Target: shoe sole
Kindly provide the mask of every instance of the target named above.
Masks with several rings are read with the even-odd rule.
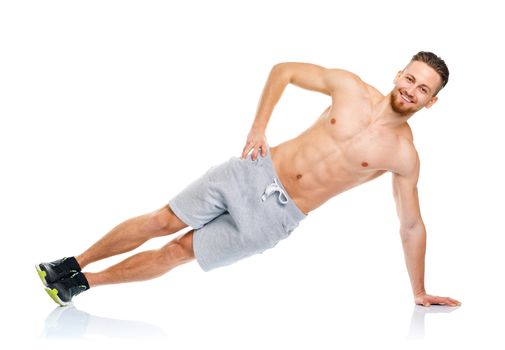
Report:
[[[39,265],[35,265],[36,270],[41,280],[45,287],[49,286],[46,280],[46,276],[48,274],[44,271],[40,269]]]
[[[58,304],[63,307],[64,306],[71,304],[71,302],[65,302],[60,299],[58,295],[58,290],[54,288],[53,289],[46,287],[45,290],[50,297]]]

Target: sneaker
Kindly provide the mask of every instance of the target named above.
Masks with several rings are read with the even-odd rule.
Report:
[[[89,285],[87,280],[85,276],[82,272],[76,272],[69,277],[65,278],[53,283],[49,283],[45,289],[49,296],[57,303],[61,306],[65,306],[71,303],[73,297],[89,289]]]
[[[40,278],[42,282],[46,287],[50,284],[55,282],[63,278],[68,277],[76,272],[80,272],[81,268],[74,257],[65,258],[47,263],[44,262],[36,265],[36,269]]]

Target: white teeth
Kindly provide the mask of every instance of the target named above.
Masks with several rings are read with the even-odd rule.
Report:
[[[406,102],[411,103],[412,103],[412,101],[408,99],[403,95],[401,93],[401,96]]]

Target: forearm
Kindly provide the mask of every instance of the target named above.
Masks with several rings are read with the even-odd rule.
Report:
[[[272,69],[269,75],[258,104],[255,118],[251,129],[255,129],[264,133],[271,115],[275,106],[279,100],[285,88],[289,82],[289,76],[286,75],[282,65],[275,65]]]
[[[426,230],[424,224],[420,223],[417,227],[406,232],[401,232],[402,243],[404,252],[405,260],[414,296],[425,293],[424,277],[425,267],[426,236]]]

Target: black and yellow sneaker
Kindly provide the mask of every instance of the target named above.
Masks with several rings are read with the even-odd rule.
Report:
[[[63,278],[68,277],[76,272],[80,272],[81,269],[77,261],[74,257],[64,258],[48,263],[44,262],[36,265],[36,269],[40,278],[45,286],[48,286],[48,284],[53,283]]]
[[[87,280],[85,276],[82,272],[76,272],[69,277],[65,278],[53,283],[49,283],[45,289],[49,296],[57,303],[61,306],[65,306],[71,303],[73,297],[89,289],[89,285]]]

